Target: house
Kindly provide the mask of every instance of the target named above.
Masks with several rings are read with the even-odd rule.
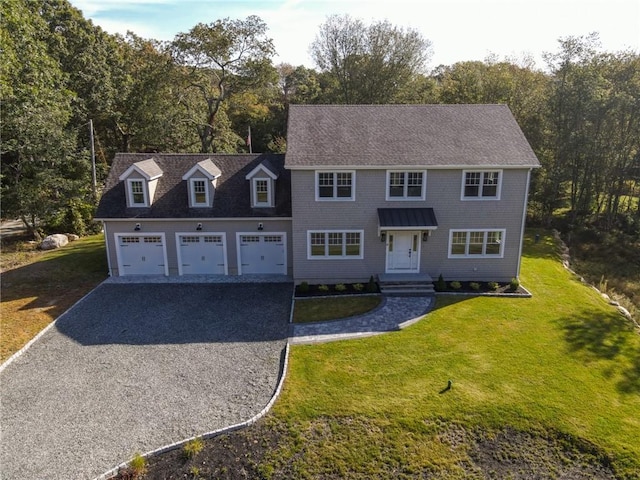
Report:
[[[508,281],[519,274],[530,174],[540,164],[507,106],[503,105],[290,105],[286,155],[154,154],[116,154],[96,216],[104,225],[111,275],[148,274],[178,275],[201,274],[223,275],[278,274],[291,276],[296,283],[366,282],[372,274],[389,279],[422,275],[426,278],[441,275],[447,280]]]

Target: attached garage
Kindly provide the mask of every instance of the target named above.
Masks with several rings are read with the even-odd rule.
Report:
[[[165,240],[164,233],[148,233],[146,234],[116,234],[117,258],[119,271],[119,275],[168,275]]]
[[[249,233],[237,233],[239,274],[286,274],[286,233],[267,233],[263,234]]]
[[[224,233],[208,233],[204,234],[182,233],[177,233],[176,239],[179,275],[200,274],[215,274],[224,275],[228,273],[226,257],[226,239]]]

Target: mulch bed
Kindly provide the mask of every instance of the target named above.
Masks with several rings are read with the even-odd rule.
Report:
[[[380,293],[378,285],[376,284],[363,283],[363,284],[326,284],[322,285],[318,284],[310,284],[306,289],[300,285],[296,285],[295,290],[295,296],[299,298],[330,296],[348,296],[368,294],[368,295]],[[341,285],[345,288],[340,287],[339,285]]]

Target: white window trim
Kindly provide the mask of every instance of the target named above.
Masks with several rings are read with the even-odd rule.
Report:
[[[426,170],[419,170],[400,169],[396,170],[387,170],[386,175],[386,188],[385,197],[386,201],[424,201],[426,197],[426,188],[427,174]],[[404,194],[400,197],[392,197],[390,194],[390,179],[392,173],[422,173],[422,178],[421,195],[417,197],[407,197],[408,185],[408,175],[405,175]]]
[[[356,174],[355,170],[315,170],[314,174],[315,188],[315,201],[322,201],[335,202],[338,201],[355,201],[356,191]],[[319,192],[319,173],[332,173],[334,176],[334,197],[320,197]],[[339,197],[335,196],[337,193],[337,173],[347,173],[351,174],[351,197]]]
[[[504,258],[504,249],[506,234],[506,229],[494,228],[489,229],[475,228],[469,228],[465,229],[453,229],[449,230],[448,252],[448,259],[468,259],[491,258]],[[500,254],[488,254],[472,255],[468,254],[469,246],[469,236],[470,232],[484,232],[483,243],[483,251],[486,251],[487,233],[490,232],[501,232]],[[465,254],[452,254],[451,252],[453,240],[453,234],[459,232],[466,232]]]
[[[272,207],[272,186],[273,180],[269,178],[252,178],[252,189],[253,207],[262,208],[268,207]],[[257,181],[265,181],[267,184],[267,202],[258,202],[257,187]]]
[[[149,207],[148,196],[148,183],[145,179],[141,178],[128,178],[127,181],[127,193],[129,200],[129,207]],[[142,191],[144,198],[144,203],[134,203],[134,195],[132,187],[132,182],[138,182],[142,183]]]
[[[203,177],[194,177],[189,179],[189,187],[191,199],[191,207],[211,207],[209,191],[210,187],[208,179]],[[200,181],[204,182],[205,190],[205,203],[196,202],[195,181]]]
[[[336,229],[332,230],[307,230],[307,260],[358,260],[364,258],[364,230],[353,230]],[[358,256],[352,255],[343,255],[339,256],[333,255],[328,255],[325,250],[325,256],[316,256],[311,254],[311,235],[318,233],[324,234],[335,233],[340,233],[344,234],[351,233],[360,233],[360,253]],[[344,240],[343,236],[343,247],[346,247]],[[324,244],[328,246],[328,243]]]
[[[501,189],[503,178],[503,169],[468,169],[462,171],[461,190],[461,201],[496,201],[501,199]],[[499,179],[496,192],[496,196],[492,197],[474,196],[465,196],[466,176],[467,173],[479,173],[481,174],[479,194],[481,193],[484,180],[484,173],[498,172],[499,176]]]

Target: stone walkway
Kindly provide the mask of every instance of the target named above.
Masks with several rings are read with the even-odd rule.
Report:
[[[374,310],[365,314],[340,320],[302,324],[291,324],[290,328],[289,339],[290,344],[300,344],[324,342],[369,336],[402,329],[418,321],[434,306],[435,300],[434,295],[424,297],[383,297],[381,305]]]

